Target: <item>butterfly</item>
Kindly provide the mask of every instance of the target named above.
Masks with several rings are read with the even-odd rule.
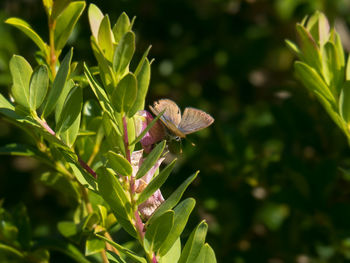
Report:
[[[162,122],[170,132],[174,135],[176,140],[180,140],[181,138],[185,138],[187,134],[190,134],[205,128],[209,126],[214,122],[214,118],[207,113],[201,110],[195,108],[187,107],[184,111],[182,115],[180,109],[176,103],[171,100],[167,99],[161,99],[153,103],[153,106],[149,106],[152,112],[156,115],[158,115],[163,111],[163,115],[159,118]]]

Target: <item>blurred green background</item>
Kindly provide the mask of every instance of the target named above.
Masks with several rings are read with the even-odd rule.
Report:
[[[202,219],[206,219],[209,225],[208,241],[216,252],[218,262],[248,263],[252,262],[287,263],[350,262],[350,173],[342,173],[339,168],[350,169],[350,152],[345,138],[316,101],[293,77],[292,67],[294,58],[284,45],[284,38],[295,40],[295,23],[318,9],[324,12],[340,32],[347,54],[350,49],[350,0],[198,0],[194,1],[126,0],[119,1],[93,0],[103,12],[109,14],[113,23],[123,10],[131,17],[137,17],[134,27],[137,35],[137,58],[151,44],[150,58],[154,58],[148,102],[164,97],[172,99],[182,108],[192,106],[205,110],[215,118],[215,123],[209,128],[188,137],[196,144],[194,148],[189,141],[183,141],[183,152],[176,170],[161,191],[166,197],[186,178],[196,170],[201,170],[200,176],[184,195],[196,198],[197,204],[183,235],[188,235],[192,228]],[[4,199],[4,207],[10,210],[22,203],[26,206],[36,236],[59,235],[56,226],[58,221],[71,218],[74,205],[57,192],[38,183],[38,176],[48,168],[28,158],[0,156],[0,199]],[[0,0],[0,93],[7,94],[11,82],[8,67],[9,60],[13,53],[21,54],[34,64],[35,45],[23,34],[3,23],[6,18],[16,16],[26,20],[47,40],[46,16],[40,0]],[[89,65],[96,65],[90,48],[88,20],[85,12],[68,44],[75,47],[74,60],[87,61]],[[23,132],[0,118],[0,145],[29,140]],[[71,262],[58,253],[52,253],[50,262]]]

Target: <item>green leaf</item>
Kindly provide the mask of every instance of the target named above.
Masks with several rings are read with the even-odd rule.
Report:
[[[130,110],[129,115],[129,116],[133,116],[137,111],[145,109],[144,108],[145,104],[145,100],[147,93],[150,81],[150,64],[147,58],[146,58],[139,72],[136,76],[137,80],[137,94],[135,102]]]
[[[116,176],[111,173],[109,169],[106,169],[102,167],[97,170],[98,180],[99,192],[102,197],[111,208],[116,216],[117,219],[122,226],[130,233],[134,236],[136,236],[136,231],[134,225],[130,223],[130,218],[133,218],[131,205],[130,201],[126,195],[124,190]]]
[[[78,114],[78,115],[71,125],[70,125],[68,129],[62,132],[60,132],[60,137],[67,146],[72,147],[75,142],[77,137],[79,133],[80,124],[81,118],[81,114]]]
[[[350,125],[350,82],[348,81],[346,82],[345,82],[341,91],[340,97],[339,100],[339,106],[340,114],[341,116],[348,125]]]
[[[105,242],[102,240],[95,237],[91,237],[87,239],[85,247],[85,255],[88,256],[94,254],[95,254],[104,250],[105,248]]]
[[[30,65],[24,58],[20,56],[14,55],[11,59],[9,65],[11,73],[13,84],[11,90],[11,92],[16,102],[27,109],[29,109],[29,89],[30,79],[33,71]]]
[[[112,104],[118,112],[123,113],[128,113],[135,101],[137,93],[137,84],[135,76],[131,73],[128,73],[118,84],[112,95],[111,102],[112,100]],[[129,113],[128,116],[130,116]]]
[[[93,176],[87,173],[84,169],[72,162],[67,159],[69,158],[66,158],[66,159],[70,166],[73,171],[74,176],[76,177],[80,184],[86,187],[91,190],[96,191],[97,189],[97,185],[96,181],[93,177]]]
[[[152,46],[150,45],[144,53],[138,64],[136,69],[135,69],[134,73],[136,76],[139,75],[140,71],[142,68],[147,57],[150,50]]]
[[[21,19],[17,18],[10,18],[6,20],[5,23],[12,25],[20,30],[28,36],[39,48],[43,53],[47,56],[49,52],[48,49],[49,49],[47,45],[41,38],[31,27],[28,23]]]
[[[67,238],[74,236],[78,233],[78,229],[77,225],[73,222],[69,221],[62,221],[57,224],[57,228],[62,235]]]
[[[174,210],[175,214],[174,220],[174,224],[169,234],[166,239],[162,244],[159,250],[159,255],[164,256],[172,247],[175,242],[180,236],[186,225],[189,217],[194,207],[196,202],[193,198],[188,198],[183,201],[176,206]]]
[[[316,90],[319,93],[332,104],[336,104],[335,99],[333,95],[326,84],[317,72],[312,68],[303,62],[297,61],[294,65],[295,71],[297,76],[301,81],[307,89],[308,88],[313,94]]]
[[[179,257],[180,259],[181,251],[181,242],[179,237],[175,242],[172,247],[164,256],[160,257],[159,263],[178,263]]]
[[[137,200],[137,203],[138,205],[142,203],[148,199],[154,192],[162,186],[167,179],[174,167],[176,162],[176,159],[175,159],[166,167],[154,178],[151,181],[147,186],[141,193]]]
[[[75,2],[71,2],[57,18],[56,23],[54,34],[55,49],[57,50],[61,50],[65,45],[75,26],[75,25],[79,19],[85,7],[85,1],[73,1]]]
[[[15,109],[15,108],[1,93],[0,95],[0,112],[2,112],[8,110],[14,111]]]
[[[327,74],[323,74],[327,76],[328,76],[328,82],[330,89],[335,97],[337,98],[339,96],[344,75],[343,68],[337,54],[336,55],[336,50],[334,44],[330,42],[327,42],[324,46],[324,55],[326,63]]]
[[[130,26],[131,26],[129,18],[125,12],[123,12],[119,17],[117,21],[113,27],[112,31],[113,31],[114,38],[116,43],[119,43],[124,34],[130,30]]]
[[[39,152],[31,147],[25,145],[13,143],[14,144],[10,144],[0,147],[0,155],[7,155],[24,156],[28,156],[32,157],[37,155]]]
[[[132,168],[129,162],[123,156],[112,151],[109,151],[107,155],[108,159],[108,163],[115,172],[123,176],[131,176],[132,172]]]
[[[151,223],[165,212],[171,209],[178,203],[182,196],[184,192],[190,184],[197,176],[199,172],[198,170],[197,172],[192,175],[188,178],[171,194],[169,198],[164,201],[157,209],[155,212],[147,222],[147,224],[153,224]]]
[[[107,253],[107,257],[109,261],[109,262],[114,263],[128,263],[120,257],[120,256],[115,253],[112,252],[108,250],[105,252]]]
[[[197,257],[199,255],[200,251],[204,244],[208,228],[208,226],[205,221],[202,221],[193,231],[187,241],[184,247],[179,260],[178,263],[190,263],[194,261]]]
[[[212,248],[206,243],[201,249],[201,250],[198,256],[193,262],[194,263],[214,263],[218,262],[216,260],[215,254]]]
[[[69,79],[65,84],[65,85],[57,101],[57,103],[55,109],[55,122],[57,123],[61,114],[65,101],[68,95],[71,90],[75,85],[74,81],[71,79]]]
[[[76,86],[71,89],[66,99],[56,127],[56,128],[59,134],[65,131],[74,123],[81,112],[83,104],[83,97],[82,90],[80,87]]]
[[[0,252],[9,254],[10,255],[15,256],[19,258],[23,258],[25,257],[24,253],[20,251],[15,248],[8,245],[6,245],[2,243],[0,243]]]
[[[34,71],[31,77],[29,91],[29,99],[30,109],[35,110],[40,107],[46,95],[48,89],[49,81],[48,70],[46,66],[45,65],[41,65]]]
[[[105,57],[107,60],[112,62],[114,49],[113,51],[113,41],[114,43],[113,34],[111,28],[110,21],[108,15],[106,15],[102,20],[99,28],[97,40],[98,40],[98,45],[103,53]]]
[[[174,223],[174,211],[169,210],[164,213],[159,217],[152,222],[147,228],[144,239],[144,248],[147,253],[153,252],[158,250],[166,239]]]
[[[119,244],[112,241],[101,235],[97,234],[96,235],[96,236],[107,242],[117,249],[120,253],[122,253],[127,256],[136,261],[137,262],[143,263],[147,263],[146,259],[137,255],[136,253],[124,247]]]
[[[50,114],[55,107],[61,94],[63,89],[64,89],[68,76],[70,69],[70,64],[72,59],[72,55],[73,49],[70,49],[70,50],[66,55],[63,60],[58,71],[53,83],[53,85],[49,93],[42,115],[44,118]]]
[[[52,19],[56,19],[68,5],[72,0],[55,0],[53,1],[51,17]]]
[[[99,70],[100,77],[105,88],[107,93],[110,95],[112,94],[116,86],[116,81],[111,62],[107,60],[94,37],[91,37],[91,46],[95,57],[98,62]]]
[[[293,42],[289,40],[285,40],[285,42],[290,51],[294,53],[298,58],[301,58],[301,54],[302,55],[300,50],[297,45]]]
[[[152,120],[142,132],[139,136],[136,137],[134,141],[132,141],[129,145],[131,146],[139,142],[153,126],[159,119],[164,113],[166,111],[164,110]]]
[[[350,80],[350,56],[349,54],[346,66],[346,74],[345,77],[346,75],[346,80]]]
[[[84,72],[87,79],[90,85],[90,86],[94,93],[101,106],[102,109],[107,113],[110,118],[114,120],[115,119],[114,116],[113,112],[114,112],[108,99],[107,95],[103,89],[97,82],[93,77],[86,64],[84,64]],[[117,131],[120,136],[121,134],[119,130],[118,129]]]
[[[80,251],[78,251],[80,250],[70,243],[62,240],[57,239],[53,239],[43,238],[36,242],[36,246],[42,248],[46,248],[50,250],[57,251],[61,252],[70,257],[77,262],[82,263],[91,263],[85,257]]]
[[[151,152],[147,157],[145,161],[142,164],[136,175],[136,179],[139,179],[145,175],[155,164],[162,154],[164,150],[166,143],[166,141],[162,141],[161,143],[157,144],[157,145]]]
[[[308,64],[314,68],[315,68],[317,72],[322,72],[322,61],[321,57],[320,50],[315,41],[312,37],[311,35],[302,25],[298,24],[296,27],[297,33],[298,35],[300,48],[302,52],[303,58],[307,64]]]
[[[98,33],[100,26],[102,20],[104,16],[100,9],[95,5],[94,4],[90,4],[88,10],[88,15],[89,19],[90,27],[92,34],[95,38],[96,40],[98,37]]]
[[[120,79],[124,76],[126,71],[127,71],[135,50],[135,36],[133,32],[128,32],[124,34],[124,35],[118,44],[118,45],[115,51],[113,61],[113,68],[118,78],[119,79]]]

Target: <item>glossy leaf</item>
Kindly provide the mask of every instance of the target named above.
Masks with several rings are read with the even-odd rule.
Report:
[[[100,76],[104,87],[107,93],[110,95],[112,94],[116,86],[116,81],[115,76],[113,70],[112,64],[111,62],[107,60],[98,44],[96,40],[93,36],[91,39],[91,46],[95,57],[98,62]]]
[[[108,163],[115,172],[120,175],[125,176],[131,176],[132,172],[132,168],[129,162],[123,156],[112,151],[109,151],[107,155],[108,159]]]
[[[113,31],[114,38],[116,43],[119,43],[124,34],[130,30],[130,26],[131,26],[129,17],[127,15],[124,11],[119,17],[117,21],[113,27],[112,31]]]
[[[56,25],[54,33],[55,49],[57,50],[61,50],[65,45],[74,28],[82,13],[85,7],[85,1],[73,1],[75,2],[71,2],[57,18],[56,23]]]
[[[31,77],[30,83],[29,94],[29,99],[30,109],[35,110],[40,107],[46,95],[48,89],[49,81],[48,70],[46,66],[45,65],[41,65],[34,71]]]
[[[306,64],[302,62],[297,61],[294,65],[297,77],[299,78],[306,88],[308,88],[311,92],[315,92],[316,91],[321,94],[326,99],[331,102],[335,104],[335,100],[333,95],[328,88],[328,87],[324,81],[315,70]]]
[[[197,172],[192,175],[183,182],[170,196],[170,197],[165,200],[157,209],[150,219],[148,220],[147,224],[153,224],[151,223],[165,212],[171,209],[178,203],[182,196],[184,192],[190,184],[197,176],[199,172],[198,170]]]
[[[30,65],[24,58],[20,56],[14,55],[11,59],[9,65],[11,73],[13,84],[11,90],[11,92],[16,102],[27,109],[29,109],[29,89],[30,79],[33,71]]]
[[[147,200],[154,192],[162,186],[167,179],[174,167],[176,162],[176,159],[175,159],[166,167],[154,178],[151,181],[141,193],[138,199],[137,200],[137,204],[140,204]]]
[[[98,37],[98,33],[100,26],[102,20],[104,16],[100,9],[94,4],[91,3],[89,6],[88,11],[88,15],[90,26],[90,28],[92,32],[92,34],[95,38],[96,40]]]
[[[180,236],[186,225],[189,217],[194,207],[196,202],[193,198],[188,198],[177,205],[174,210],[175,214],[174,219],[174,223],[169,234],[166,239],[162,244],[159,250],[159,255],[163,256],[164,255],[171,249],[173,245]]]
[[[305,60],[305,62],[313,67],[318,71],[316,72],[322,72],[322,67],[320,50],[315,41],[312,37],[310,33],[302,26],[301,25],[297,25],[296,27],[299,40],[300,49],[301,49],[303,57]]]
[[[76,177],[80,184],[88,188],[88,189],[96,191],[97,189],[97,184],[95,179],[89,174],[79,166],[72,162],[69,162],[68,157],[67,160],[68,161],[70,166],[73,171],[74,176]]]
[[[339,107],[341,116],[348,125],[350,124],[350,82],[348,81],[349,82],[345,82],[341,91],[340,97],[339,100]]]
[[[111,30],[111,26],[110,21],[108,15],[106,15],[102,20],[99,27],[98,36],[97,41],[98,39],[98,45],[106,58],[107,58],[108,61],[112,61],[113,57],[113,51],[114,53],[113,46],[114,38]]]
[[[142,164],[136,175],[136,179],[139,179],[145,175],[155,164],[158,160],[162,154],[164,150],[166,143],[166,141],[162,141],[153,149]]]
[[[85,249],[85,255],[87,256],[95,254],[100,252],[104,250],[105,248],[105,242],[102,240],[95,237],[91,237],[86,240]]]
[[[198,256],[205,242],[206,234],[207,234],[208,226],[205,221],[202,221],[193,231],[189,237],[184,247],[179,260],[178,263],[189,263],[194,262],[194,261]]]
[[[52,19],[56,19],[58,15],[60,15],[64,9],[68,6],[71,1],[72,3],[72,0],[50,0],[53,1],[52,6],[52,11],[51,15]]]
[[[12,25],[20,30],[28,36],[39,48],[43,53],[47,55],[48,53],[48,47],[47,45],[41,38],[32,28],[28,23],[23,20],[19,18],[10,18],[6,20],[5,23]]]
[[[130,219],[132,215],[131,205],[130,201],[126,195],[124,190],[119,181],[110,171],[102,167],[97,170],[98,175],[98,179],[99,193],[111,208],[116,216],[117,219],[124,229],[129,232],[132,236],[136,236],[135,226],[130,223]]]
[[[57,101],[57,103],[55,109],[55,118],[56,124],[59,120],[59,118],[61,114],[65,101],[68,95],[71,90],[75,85],[74,81],[71,79],[67,81]]]
[[[45,118],[47,116],[53,111],[64,88],[67,80],[70,69],[70,65],[72,58],[72,49],[70,49],[70,50],[66,55],[63,60],[58,71],[53,83],[53,85],[50,91],[42,114]]]
[[[135,101],[137,93],[137,84],[135,76],[131,73],[128,73],[118,84],[112,95],[112,103],[116,110],[120,113],[128,113]],[[128,116],[130,116],[129,113]]]
[[[165,255],[160,257],[159,263],[178,263],[179,257],[180,259],[181,251],[181,243],[180,238],[178,238],[171,248]]]
[[[149,253],[153,251],[157,251],[161,246],[162,244],[166,239],[174,223],[174,211],[169,210],[164,213],[152,222],[147,228],[144,239],[143,245],[146,252]]]
[[[77,137],[79,133],[80,124],[81,120],[81,114],[78,114],[78,115],[68,129],[62,132],[60,132],[60,137],[67,146],[72,147],[75,142]]]
[[[117,254],[107,250],[106,253],[107,253],[107,257],[110,263],[128,263],[124,260],[118,255]]]
[[[147,93],[150,81],[150,72],[151,74],[150,68],[150,64],[147,58],[146,58],[140,70],[136,76],[137,80],[137,95],[134,103],[132,107],[129,112],[129,116],[133,116],[137,111],[142,110],[144,109],[145,105],[145,100]]]
[[[341,86],[344,77],[343,66],[342,66],[335,48],[334,44],[330,42],[327,42],[324,46],[324,51],[326,59],[326,63],[327,73],[329,74],[324,74],[324,75],[328,76],[328,82],[331,90],[334,96],[336,97],[340,94]]]
[[[113,119],[113,112],[114,112],[112,108],[109,100],[107,96],[107,95],[103,89],[97,82],[92,75],[86,64],[84,64],[84,72],[87,79],[90,85],[90,86],[94,93],[101,106],[101,107],[109,116],[109,117]]]
[[[62,221],[57,224],[57,228],[62,235],[67,238],[71,237],[77,234],[78,233],[78,229],[77,225],[73,222],[69,221]]]
[[[146,259],[140,256],[139,256],[134,252],[111,240],[104,237],[104,236],[97,234],[95,235],[97,236],[103,240],[107,242],[117,249],[120,253],[122,253],[127,256],[134,260],[134,261],[142,263],[147,263]]]
[[[198,256],[193,262],[194,263],[214,263],[218,262],[216,260],[215,254],[212,248],[206,243],[201,249],[201,250]]]
[[[134,33],[130,32],[127,32],[122,38],[118,44],[118,45],[115,51],[113,61],[113,68],[119,79],[123,76],[128,69],[129,64],[133,56],[135,49],[135,37]]]
[[[82,108],[83,104],[82,91],[81,87],[75,86],[69,93],[66,99],[59,118],[56,128],[59,134],[60,133],[66,131],[76,120],[79,115],[80,115]]]

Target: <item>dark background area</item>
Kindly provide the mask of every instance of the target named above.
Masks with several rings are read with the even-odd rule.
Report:
[[[210,128],[189,136],[190,141],[183,140],[183,151],[176,169],[162,190],[166,197],[186,178],[196,170],[201,170],[199,178],[191,186],[184,195],[194,197],[198,202],[183,235],[188,235],[191,229],[204,217],[209,225],[208,241],[216,252],[218,262],[248,263],[253,262],[283,263],[292,262],[302,263],[315,262],[350,262],[350,176],[340,172],[339,167],[350,169],[350,152],[345,138],[318,103],[293,77],[293,56],[283,43],[286,38],[295,40],[295,25],[306,15],[311,14],[317,9],[325,12],[332,24],[336,24],[343,39],[346,53],[350,50],[350,2],[346,0],[240,0],[157,1],[153,0],[113,1],[92,1],[115,22],[120,13],[124,10],[130,17],[137,16],[134,26],[137,37],[136,62],[150,43],[152,47],[149,57],[154,58],[148,103],[163,97],[174,99],[183,110],[186,106],[197,107],[210,113],[216,120]],[[73,206],[57,193],[38,183],[36,178],[47,168],[42,164],[26,158],[0,156],[0,199],[4,199],[4,206],[10,209],[23,202],[26,206],[36,235],[57,235],[56,225],[59,220],[68,219],[72,216]],[[34,64],[35,45],[21,32],[3,23],[6,18],[16,16],[28,21],[47,41],[47,24],[44,10],[39,0],[2,0],[0,6],[0,92],[7,95],[10,82],[8,63],[13,53],[20,54]],[[86,10],[70,40],[69,46],[74,46],[74,61],[84,60],[90,65],[96,65],[90,46],[90,32]],[[0,145],[29,140],[23,132],[0,118]],[[58,262],[59,255],[52,254],[52,262]],[[195,142],[194,148],[189,141]]]

